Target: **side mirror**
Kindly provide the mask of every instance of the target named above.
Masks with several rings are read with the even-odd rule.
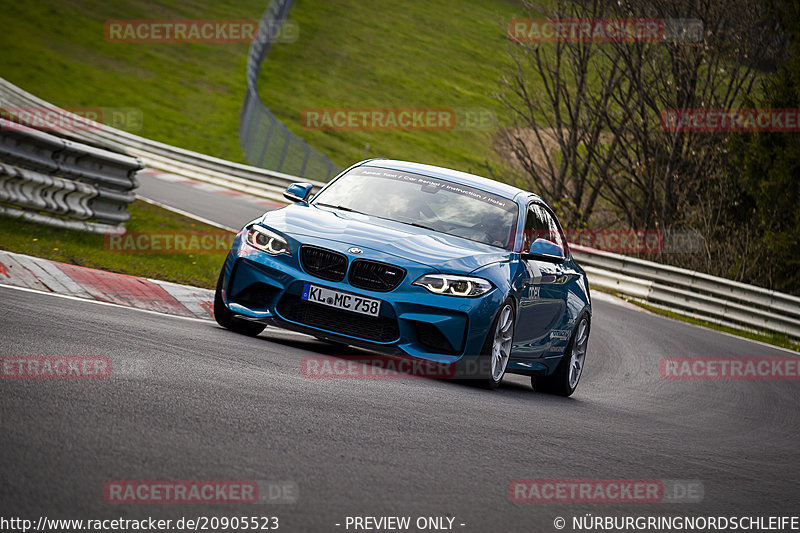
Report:
[[[556,244],[548,240],[540,238],[533,242],[528,252],[523,252],[521,255],[523,259],[529,259],[555,263],[561,263],[565,261],[565,257],[564,250]]]
[[[289,201],[297,203],[306,201],[313,187],[313,185],[306,183],[293,183],[287,187],[283,194],[284,197]]]

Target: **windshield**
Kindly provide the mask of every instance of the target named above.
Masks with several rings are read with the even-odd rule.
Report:
[[[439,232],[502,248],[509,249],[518,211],[515,201],[474,188],[435,178],[392,170],[368,167],[358,167],[338,179],[314,198],[312,204],[321,207],[333,207],[423,227]]]

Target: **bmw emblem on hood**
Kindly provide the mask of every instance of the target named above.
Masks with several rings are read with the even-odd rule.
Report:
[[[354,247],[348,249],[348,253],[352,254],[357,255],[362,253],[362,250],[358,248]]]

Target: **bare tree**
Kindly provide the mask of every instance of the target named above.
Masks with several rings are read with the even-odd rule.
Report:
[[[606,128],[607,114],[625,76],[620,59],[600,53],[598,42],[576,40],[558,40],[552,43],[532,42],[511,34],[510,56],[514,66],[502,77],[499,98],[511,113],[513,125],[499,131],[497,141],[499,150],[511,156],[513,165],[522,170],[524,185],[548,198],[566,224],[578,227],[587,224],[601,191],[605,186],[619,139]],[[526,3],[533,19],[538,8],[549,18],[598,18],[606,15],[606,3],[599,1],[581,2],[557,0],[547,8]]]
[[[675,41],[615,43],[603,50],[611,58],[622,61],[626,79],[620,90],[612,95],[615,111],[605,126],[625,141],[623,148],[614,152],[612,168],[614,186],[602,190],[603,198],[616,207],[633,227],[669,229],[681,223],[679,206],[690,207],[698,203],[715,171],[713,164],[726,151],[725,132],[671,130],[660,123],[662,115],[667,110],[682,112],[694,109],[730,109],[739,105],[750,92],[757,77],[751,55],[759,56],[765,41],[750,35],[763,18],[762,9],[755,3],[730,0],[697,1],[683,0],[649,0],[645,2],[624,1],[618,4],[620,17],[642,17],[678,22],[700,21],[703,31],[698,40],[675,37]]]
[[[757,3],[738,0],[620,0],[615,3],[586,0],[555,0],[546,6],[525,3],[526,8],[552,19],[638,18],[663,21],[667,30],[663,39],[605,42],[577,39],[562,39],[546,43],[512,39],[510,51],[513,67],[502,78],[499,98],[509,111],[513,125],[498,132],[498,148],[511,156],[512,164],[522,171],[523,184],[546,195],[569,224],[587,224],[598,204],[610,207],[627,227],[669,229],[682,226],[680,208],[698,204],[707,191],[706,180],[713,179],[712,164],[725,149],[725,133],[670,131],[661,127],[660,119],[664,110],[725,109],[735,106],[752,90],[759,58],[770,43],[763,35],[763,8]],[[694,30],[699,22],[702,31],[694,36],[679,33],[682,28]]]

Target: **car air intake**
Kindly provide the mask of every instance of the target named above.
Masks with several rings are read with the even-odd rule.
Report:
[[[304,245],[300,249],[300,258],[303,269],[308,273],[314,276],[330,281],[341,281],[344,279],[348,262],[347,257],[343,254],[322,248]]]
[[[400,334],[398,322],[395,317],[384,316],[372,317],[337,309],[306,301],[293,294],[286,294],[279,302],[277,306],[277,313],[285,319],[318,329],[371,341],[384,342],[392,342],[398,340]]]
[[[396,288],[402,281],[405,276],[406,272],[403,268],[388,264],[364,259],[356,259],[351,265],[348,278],[349,283],[353,286],[364,289],[382,292],[387,292]]]
[[[234,295],[228,295],[231,301],[252,309],[259,309],[266,308],[279,289],[263,283],[257,282],[248,286]]]
[[[433,352],[452,355],[459,353],[451,344],[440,330],[434,325],[422,322],[416,322],[416,333],[418,342]]]

